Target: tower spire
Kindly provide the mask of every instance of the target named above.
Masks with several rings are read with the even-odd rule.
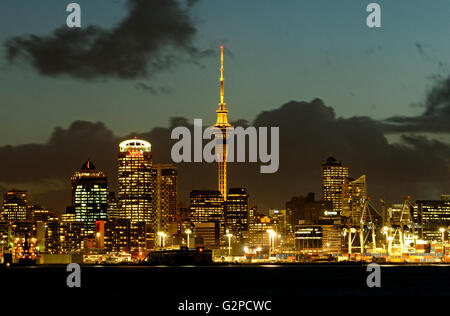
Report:
[[[220,46],[221,52],[221,57],[220,62],[221,60],[220,75],[221,73],[220,78],[220,110],[225,110],[224,95],[224,74],[223,76],[224,71],[224,67],[223,65],[224,61],[223,52],[224,46],[222,45]]]
[[[215,112],[217,112],[217,120],[215,126],[218,127],[227,127],[231,126],[228,122],[228,120],[227,115],[228,111],[226,108],[226,104],[224,101],[224,54],[223,56],[224,47],[222,44],[220,47],[220,98],[219,109]]]
[[[225,201],[227,197],[227,176],[226,172],[227,154],[227,146],[228,148],[227,140],[232,128],[231,124],[228,121],[227,115],[228,111],[225,106],[224,97],[224,65],[224,58],[223,53],[224,47],[220,45],[220,98],[219,109],[215,112],[217,112],[217,120],[215,124],[214,123],[216,137],[220,141],[216,147],[216,153],[218,157],[218,184],[219,190],[223,197]]]

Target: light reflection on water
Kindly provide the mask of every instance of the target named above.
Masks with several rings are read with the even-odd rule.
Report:
[[[88,265],[90,264],[81,265],[82,268],[120,269],[159,269],[163,268],[180,269],[190,269],[194,268],[205,269],[213,269],[218,268],[222,269],[226,268],[231,269],[238,269],[236,268],[245,269],[278,269],[282,268],[289,269],[366,269],[367,264],[362,265],[354,264],[309,264],[230,264],[228,265],[224,264],[202,265],[176,265],[172,266],[168,265],[157,265],[153,266],[149,265]],[[393,268],[410,267],[417,268],[432,267],[449,268],[450,264],[380,264],[380,268]],[[67,265],[37,265],[35,266],[13,266],[8,269],[32,269],[47,268],[65,268]]]

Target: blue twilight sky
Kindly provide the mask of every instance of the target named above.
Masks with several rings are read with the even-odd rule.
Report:
[[[376,1],[382,6],[382,28],[370,30],[365,23],[367,14],[365,7],[372,1],[350,0],[225,0],[201,0],[192,8],[191,13],[198,29],[195,42],[199,48],[217,48],[222,42],[233,54],[225,57],[225,95],[231,121],[243,118],[251,120],[262,111],[273,109],[290,100],[310,100],[317,97],[322,98],[327,105],[334,107],[338,116],[367,115],[378,119],[396,115],[417,115],[424,110],[417,106],[423,101],[433,75],[446,72],[450,57],[450,2],[446,0],[423,1],[419,0]],[[51,78],[42,76],[26,65],[11,66],[7,64],[2,52],[0,63],[0,145],[45,142],[55,126],[67,127],[74,120],[102,121],[118,135],[147,131],[156,126],[167,126],[170,117],[202,118],[210,123],[214,120],[218,99],[218,58],[203,58],[200,65],[182,64],[146,80],[123,80],[111,79],[88,82],[65,77]],[[46,35],[65,23],[67,15],[65,8],[70,0],[0,0],[0,43],[13,36],[31,34]],[[124,0],[77,0],[82,9],[82,25],[99,25],[106,28],[113,26],[127,14]],[[138,81],[170,89],[171,93],[154,95],[136,88]]]

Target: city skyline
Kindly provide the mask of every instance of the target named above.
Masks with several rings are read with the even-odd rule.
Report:
[[[201,313],[229,311],[301,312],[312,308],[324,310],[308,298],[315,295],[361,296],[450,294],[446,281],[450,278],[450,42],[450,1],[435,0],[432,5],[420,0],[397,1],[311,0],[82,0],[0,1],[0,235],[0,271],[3,298],[51,303],[77,301],[96,297],[101,308],[116,306],[115,297],[144,306],[147,313],[186,311]],[[327,304],[334,312],[347,305]]]
[[[355,170],[355,174],[366,174],[369,182],[369,196],[395,202],[408,195],[422,199],[433,199],[448,189],[448,182],[442,165],[446,159],[438,152],[444,149],[440,143],[430,143],[428,149],[432,150],[424,161],[421,157],[425,154],[412,149],[394,147],[387,144],[382,146],[384,152],[390,152],[418,163],[416,166],[423,166],[415,170],[417,174],[409,174],[409,164],[405,165],[398,157],[394,157],[397,161],[391,161],[389,156],[381,157],[384,165],[366,153],[361,154],[370,158],[366,161],[361,160],[356,147],[350,154],[339,148],[316,152],[314,162],[310,152],[301,165],[292,157],[287,155],[289,148],[281,148],[280,159],[280,170],[273,175],[259,175],[255,164],[247,163],[229,163],[229,171],[233,176],[229,179],[231,187],[246,186],[251,195],[253,203],[265,209],[282,207],[283,201],[295,195],[312,191],[320,193],[320,182],[317,176],[320,170],[320,165],[328,156],[333,155]],[[115,162],[111,157],[115,156],[114,149],[120,141],[101,123],[75,122],[69,130],[57,130],[50,144],[19,147],[20,151],[9,147],[3,149],[4,156],[8,161],[8,168],[3,170],[4,180],[0,182],[0,188],[2,192],[14,187],[26,189],[30,192],[31,200],[38,201],[51,208],[63,210],[69,198],[69,188],[67,180],[78,165],[89,156],[110,177],[116,177]],[[217,184],[213,164],[190,164],[182,163],[177,165],[180,170],[180,201],[186,201],[191,188],[215,188]],[[155,148],[154,155],[156,162],[170,162],[170,129],[156,129],[149,133],[132,135],[150,141]],[[318,99],[310,103],[292,103],[274,112],[288,112],[295,111],[299,113],[320,110],[326,113],[315,113],[317,119],[323,120],[322,114],[332,115],[331,109],[327,107]],[[258,181],[276,181],[285,189],[281,195],[277,190],[270,197],[259,189]],[[67,161],[59,167],[57,162],[51,166],[52,170],[47,173],[47,167],[43,159],[55,154],[62,155],[73,162],[73,169],[69,168]],[[400,182],[411,181],[398,190],[393,183],[393,190],[386,190],[387,179],[380,173],[385,165],[389,169],[384,175],[393,178],[398,174]],[[21,151],[30,149],[38,154],[31,153],[28,157],[36,157],[36,161],[31,165],[18,165],[21,160],[18,156]],[[299,148],[309,143],[307,139],[293,145],[296,153],[303,154]],[[419,138],[410,138],[409,141],[425,147],[428,144]],[[281,133],[281,145],[296,137],[297,133],[285,139],[286,134]],[[42,160],[41,174],[36,170],[31,171],[32,166],[39,164]],[[306,177],[296,177],[295,168],[306,173]],[[325,144],[314,144],[314,147],[324,148],[331,143],[327,139]],[[22,182],[13,179],[19,176],[28,177],[33,176]],[[52,191],[63,192],[57,196],[53,194],[49,195]],[[197,173],[203,174],[201,178],[191,177]],[[306,126],[306,130],[313,130],[315,126]],[[359,134],[350,141],[359,141]],[[364,123],[364,119],[354,122],[358,124]],[[286,172],[286,163],[290,170],[295,172]],[[428,160],[438,163],[428,165]],[[181,124],[189,125],[189,122],[181,121]],[[7,178],[13,178],[10,185]],[[367,121],[370,127],[374,122]],[[383,139],[379,137],[374,138],[379,141]],[[414,157],[415,152],[421,156]],[[345,129],[338,132],[346,133]],[[20,175],[26,170],[27,174]],[[297,127],[286,126],[291,129]],[[114,182],[111,189],[115,189]],[[60,175],[67,174],[66,178]],[[251,177],[257,177],[257,181]]]
[[[377,116],[362,116],[354,106],[351,113],[343,114],[338,97],[320,93],[306,94],[282,94],[274,83],[272,90],[241,75],[243,65],[266,75],[261,77],[272,78],[273,68],[279,66],[292,76],[283,65],[301,66],[308,57],[299,53],[298,58],[282,60],[279,55],[267,55],[272,49],[254,49],[255,57],[250,60],[236,53],[248,45],[235,45],[233,41],[216,37],[214,41],[224,42],[227,59],[227,101],[229,96],[231,114],[228,121],[234,126],[276,126],[280,128],[280,169],[275,175],[261,175],[256,173],[252,164],[232,163],[228,165],[230,187],[246,187],[251,197],[251,203],[265,209],[282,207],[283,201],[297,195],[320,191],[320,163],[328,157],[333,156],[342,161],[356,174],[365,174],[368,182],[368,195],[374,200],[398,201],[409,195],[419,199],[432,199],[449,190],[448,170],[450,147],[448,143],[447,110],[449,104],[445,93],[447,85],[445,65],[435,53],[431,54],[430,46],[410,37],[412,52],[405,53],[410,63],[419,58],[429,61],[415,71],[423,74],[425,68],[441,75],[433,81],[420,81],[424,95],[415,99],[424,106],[396,112],[396,106],[389,106],[390,112],[376,110]],[[40,140],[35,143],[15,144],[24,134],[43,135],[28,131],[37,124],[24,124],[14,137],[8,137],[8,132],[1,135],[8,139],[0,149],[0,194],[13,187],[28,189],[31,200],[40,201],[50,208],[63,210],[68,196],[67,179],[75,169],[71,170],[66,166],[76,166],[90,156],[109,177],[116,178],[116,171],[113,159],[115,146],[121,141],[136,136],[153,144],[155,162],[170,162],[170,131],[173,127],[192,124],[191,117],[199,117],[210,124],[214,122],[213,108],[217,94],[217,47],[197,43],[193,38],[205,30],[192,19],[201,11],[211,9],[205,2],[200,1],[191,7],[175,5],[164,13],[171,16],[173,8],[184,17],[176,23],[195,26],[192,34],[182,34],[187,41],[193,44],[198,53],[204,52],[205,68],[191,73],[194,82],[199,71],[207,83],[188,93],[182,93],[188,115],[179,109],[163,106],[168,116],[161,118],[159,106],[149,113],[147,108],[136,109],[133,105],[139,89],[126,90],[124,105],[120,112],[120,124],[97,115],[95,107],[85,108],[90,102],[83,103],[86,86],[98,87],[98,81],[82,82],[83,87],[78,86],[85,75],[73,73],[66,69],[59,73],[47,74],[40,69],[19,69],[18,64],[27,64],[26,60],[17,59],[5,66],[3,74],[28,74],[39,82],[53,82],[66,72],[67,77],[60,81],[69,87],[78,87],[70,102],[80,102],[77,108],[82,115],[62,115],[57,108],[53,108],[44,123],[47,131],[56,126],[47,142]],[[179,190],[180,200],[187,202],[191,188],[214,188],[213,166],[206,164],[177,164],[180,177]],[[389,15],[400,7],[383,1],[381,5],[386,13],[382,30],[370,30],[362,24],[359,36],[367,35],[370,39],[385,40],[384,27],[404,32],[403,23],[412,23],[407,19],[394,22]],[[114,24],[110,14],[117,19],[140,20],[131,10],[123,10],[120,16],[114,15],[119,7],[127,3],[139,7],[143,3],[129,0],[108,8],[99,20],[107,28]],[[28,28],[26,22],[21,28],[9,29],[1,38],[5,49],[14,47],[18,51],[26,52],[20,41]],[[364,42],[358,49],[366,50],[363,60],[367,62],[379,54],[390,63],[396,64],[396,54],[383,53],[383,47],[371,46]],[[253,107],[242,93],[242,89],[248,89],[247,93],[266,100],[263,107]],[[369,70],[366,77],[360,73],[351,81],[368,83],[381,74]],[[157,119],[146,133],[136,116]],[[357,8],[345,3],[336,11],[355,16]],[[114,88],[128,81],[120,76],[104,81]],[[13,6],[11,10],[27,14],[32,6]],[[377,84],[375,90],[378,96],[389,95],[389,90]],[[53,125],[52,116],[65,117],[66,123]],[[189,105],[200,97],[208,106],[197,107]],[[91,13],[95,11],[89,4],[82,2],[81,7]],[[338,81],[324,85],[323,92],[334,88]],[[36,100],[36,107],[46,113],[49,109]],[[189,84],[179,85],[173,77],[171,82],[184,91]],[[315,12],[326,5],[306,5]],[[38,31],[50,35],[52,28],[43,27]],[[15,97],[9,96],[4,105],[19,98],[17,92]],[[146,93],[146,101],[161,97]],[[34,111],[32,107],[19,118],[25,118]],[[269,4],[260,6],[261,13],[271,8]],[[333,77],[330,66],[322,75]],[[96,24],[92,14],[85,25]],[[57,12],[51,1],[43,5]],[[109,70],[113,78],[119,68]],[[368,101],[373,102],[377,97],[368,95]],[[101,89],[95,89],[98,96],[104,95]],[[308,77],[296,76],[300,83]],[[285,78],[282,82],[291,83],[295,80]],[[421,6],[415,5],[411,17]],[[224,4],[221,8],[226,11],[231,8]],[[299,8],[297,4],[287,1],[294,8]],[[50,44],[52,38],[42,35]],[[253,94],[255,85],[261,90]],[[305,85],[312,92],[318,89]],[[168,8],[151,7],[157,11]],[[176,49],[185,51],[183,44]],[[424,29],[424,34],[430,31],[429,26]],[[61,101],[68,98],[58,94]],[[340,52],[339,46],[334,46],[336,52]],[[293,52],[299,47],[296,41]],[[5,109],[10,115],[16,112]],[[111,113],[110,108],[101,114]],[[94,66],[87,60],[87,67]],[[148,54],[150,60],[156,55]],[[324,45],[313,41],[320,47]],[[178,65],[180,69],[188,66]],[[140,80],[138,72],[135,79]],[[130,29],[131,34],[137,30]]]

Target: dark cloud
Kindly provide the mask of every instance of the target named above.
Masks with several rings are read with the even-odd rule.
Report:
[[[425,132],[446,133],[450,133],[450,77],[442,78],[436,77],[433,86],[427,94],[426,100],[423,105],[425,109],[421,115],[412,117],[402,116],[394,116],[386,119],[383,125],[385,130],[388,132]]]
[[[418,42],[417,42],[414,44],[420,55],[424,55],[425,54],[424,49],[422,44]]]
[[[185,7],[177,0],[128,0],[129,13],[119,24],[111,29],[106,29],[95,26],[91,26],[80,28],[70,28],[63,26],[55,30],[51,35],[45,36],[32,35],[15,37],[5,42],[7,60],[12,63],[19,59],[27,61],[41,74],[47,76],[67,75],[75,78],[86,79],[109,78],[132,79],[148,77],[159,71],[164,70],[180,62],[186,62],[197,63],[199,58],[210,55],[212,50],[200,50],[192,43],[197,31],[193,21],[189,15],[189,9],[197,1],[189,1]]]
[[[332,107],[326,106],[320,99],[309,102],[289,102],[274,110],[260,113],[252,124],[256,126],[280,127],[280,168],[276,174],[259,174],[260,163],[229,163],[229,186],[245,186],[251,195],[251,205],[257,204],[263,209],[270,207],[282,207],[291,196],[312,191],[320,192],[320,174],[321,162],[331,155],[350,167],[351,176],[356,177],[367,174],[369,195],[375,200],[382,198],[389,202],[401,201],[407,194],[416,199],[438,198],[439,193],[448,193],[450,189],[449,165],[450,149],[448,145],[422,136],[402,136],[402,144],[391,144],[387,142],[381,123],[367,117],[337,118]],[[135,136],[148,140],[152,143],[154,162],[171,162],[170,152],[173,142],[170,138],[171,128],[177,126],[187,126],[192,128],[192,122],[182,117],[171,119],[170,127],[157,127],[146,133],[132,134],[121,137],[114,135],[104,124],[76,121],[68,129],[56,128],[47,144],[36,144],[0,147],[0,186],[5,188],[18,187],[30,190],[31,200],[61,210],[70,202],[70,177],[89,156],[97,167],[107,173],[111,190],[116,188],[118,144],[122,139]],[[216,165],[203,163],[178,163],[180,200],[187,201],[189,191],[193,189],[216,189]],[[234,123],[246,126],[248,122],[240,120]]]
[[[357,177],[364,173],[368,176],[369,193],[374,198],[384,198],[389,201],[399,200],[408,195],[424,198],[433,198],[433,196],[424,196],[424,188],[433,188],[435,193],[449,191],[448,146],[439,142],[411,136],[404,139],[405,144],[389,144],[379,123],[368,117],[337,118],[333,109],[324,105],[321,100],[315,100],[309,103],[292,101],[275,110],[260,114],[255,121],[256,126],[280,126],[280,169],[277,175],[269,175],[264,182],[265,191],[264,195],[267,200],[275,200],[278,195],[289,195],[299,191],[317,190],[320,186],[320,162],[331,154],[349,166],[353,177]]]
[[[437,64],[440,70],[431,77],[432,83],[430,90],[427,92],[425,101],[419,104],[413,104],[414,107],[418,106],[424,108],[423,114],[415,116],[403,116],[399,115],[388,118],[382,122],[383,129],[388,133],[405,133],[409,132],[420,133],[450,133],[450,79],[448,66],[444,63],[439,61],[425,49],[423,44],[416,42],[415,46],[419,54],[427,61]]]
[[[426,60],[438,64],[440,71],[431,77],[432,83],[430,90],[427,92],[425,101],[418,104],[413,104],[414,108],[418,106],[424,109],[422,114],[415,116],[405,116],[399,115],[388,118],[381,123],[384,131],[388,133],[450,133],[450,78],[448,68],[444,63],[440,62],[426,51],[423,44],[416,42],[415,45],[419,53]]]
[[[449,71],[449,68],[447,63],[442,61],[437,57],[435,52],[429,47],[428,47],[422,43],[418,42],[415,42],[414,45],[417,50],[418,54],[422,57],[423,60],[431,64],[437,65],[439,70],[439,72],[444,73]]]
[[[139,82],[134,86],[138,89],[144,91],[153,95],[164,94],[169,94],[171,93],[171,89],[167,87],[153,87],[153,86],[143,82]]]

